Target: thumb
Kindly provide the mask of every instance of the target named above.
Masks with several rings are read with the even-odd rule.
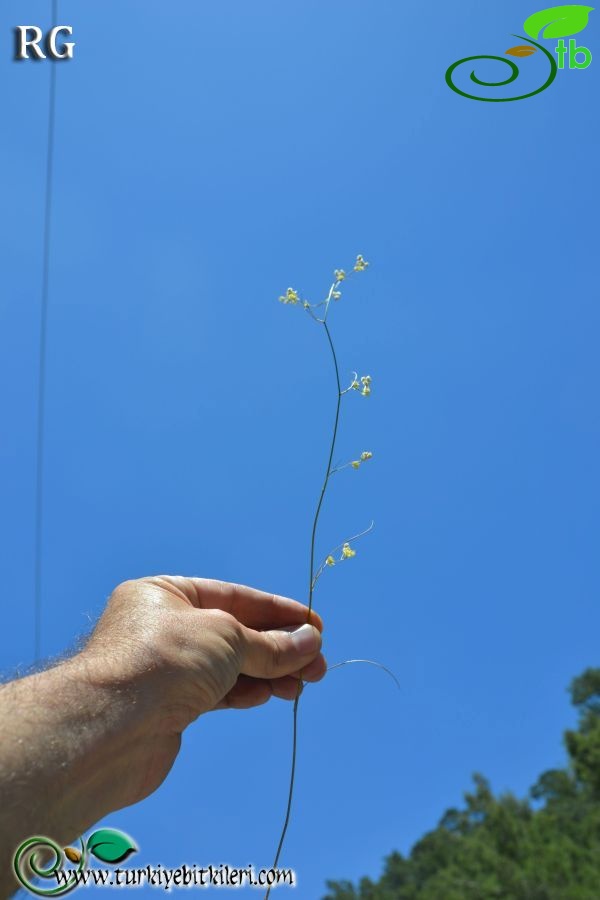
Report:
[[[297,672],[316,657],[321,647],[322,639],[319,630],[313,625],[305,624],[299,627],[292,626],[288,629],[280,629],[260,632],[243,626],[245,646],[244,658],[241,668],[242,673],[257,678],[271,679]]]

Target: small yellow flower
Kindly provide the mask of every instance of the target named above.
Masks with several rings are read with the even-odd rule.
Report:
[[[353,380],[352,385],[351,383],[350,388],[356,390],[360,389],[360,385],[358,381],[357,380]]]
[[[358,254],[356,260],[354,267],[354,271],[359,272],[364,271],[370,264],[364,259],[362,255]]]
[[[286,290],[286,294],[279,297],[279,301],[285,304],[297,304],[300,299],[297,291],[290,287]]]
[[[333,291],[332,294],[332,298],[336,301],[340,299],[342,295],[340,291]]]
[[[351,466],[355,469],[357,469],[360,467],[361,463],[361,461],[360,460],[356,460],[351,462]]]
[[[365,396],[369,396],[371,392],[371,388],[368,386],[364,386],[361,392],[362,395]]]
[[[370,375],[366,375],[361,377],[361,381],[364,386],[370,386],[372,379]]]
[[[326,565],[329,566],[333,566],[335,565],[335,561],[333,557],[334,556],[329,555],[326,560]]]
[[[357,552],[350,547],[349,543],[345,543],[342,548],[342,554],[341,559],[348,559],[354,557]]]
[[[363,451],[360,458],[362,462],[363,461],[370,460],[373,456],[372,452],[368,451]]]
[[[342,269],[336,269],[334,272],[334,276],[336,280],[336,282],[340,282],[344,280],[346,278],[346,274],[344,270]]]

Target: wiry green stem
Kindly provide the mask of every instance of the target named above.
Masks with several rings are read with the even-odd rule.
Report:
[[[325,317],[319,321],[325,329],[334,364],[337,388],[337,400],[334,424],[325,476],[314,517],[311,536],[310,553],[310,567],[308,617],[307,621],[310,621],[315,583],[314,571],[315,546],[318,523],[330,476],[339,423],[342,393],[337,358],[329,329],[325,320],[326,312]],[[277,867],[290,819],[294,787],[296,764],[297,740],[298,707],[302,686],[302,680],[298,678],[298,684],[293,709],[293,723],[292,756],[288,797],[285,818],[273,865],[273,869]],[[269,898],[271,889],[269,885],[265,895],[265,900]]]
[[[311,539],[310,562],[309,601],[309,619],[312,608],[312,604],[314,588],[314,563],[316,536],[318,522],[330,476],[339,422],[342,394],[337,359],[329,328],[324,320],[323,325],[325,330],[331,351],[335,369],[337,389],[337,399],[335,419],[325,477],[314,517]]]

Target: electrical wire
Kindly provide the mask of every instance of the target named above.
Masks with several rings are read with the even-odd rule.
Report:
[[[39,663],[41,655],[43,522],[46,397],[47,337],[48,306],[50,274],[51,236],[53,189],[56,105],[56,61],[48,60],[50,67],[48,125],[47,134],[42,259],[42,272],[40,318],[38,385],[35,495],[34,579],[34,660]],[[52,23],[56,23],[58,19],[58,0],[51,0]]]

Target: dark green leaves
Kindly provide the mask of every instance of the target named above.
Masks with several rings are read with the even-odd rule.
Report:
[[[138,849],[129,836],[117,830],[111,829],[99,829],[92,834],[88,839],[87,844],[87,851],[103,862],[112,863],[117,863],[121,862]]]
[[[447,810],[437,827],[421,838],[406,857],[396,853],[387,858],[379,882],[363,879],[354,887],[351,882],[329,882],[325,900],[489,900],[598,900],[600,880],[600,668],[589,668],[571,684],[572,699],[579,712],[578,728],[564,733],[569,758],[564,768],[545,771],[530,792],[530,798],[521,800],[511,793],[494,794],[484,777],[474,776],[475,788],[466,793],[464,806]]]
[[[532,15],[525,21],[524,26],[525,31],[531,38],[536,39],[540,36],[548,39],[564,37],[578,33],[585,29],[588,23],[589,14],[594,8],[581,5],[563,5],[542,10]]]

